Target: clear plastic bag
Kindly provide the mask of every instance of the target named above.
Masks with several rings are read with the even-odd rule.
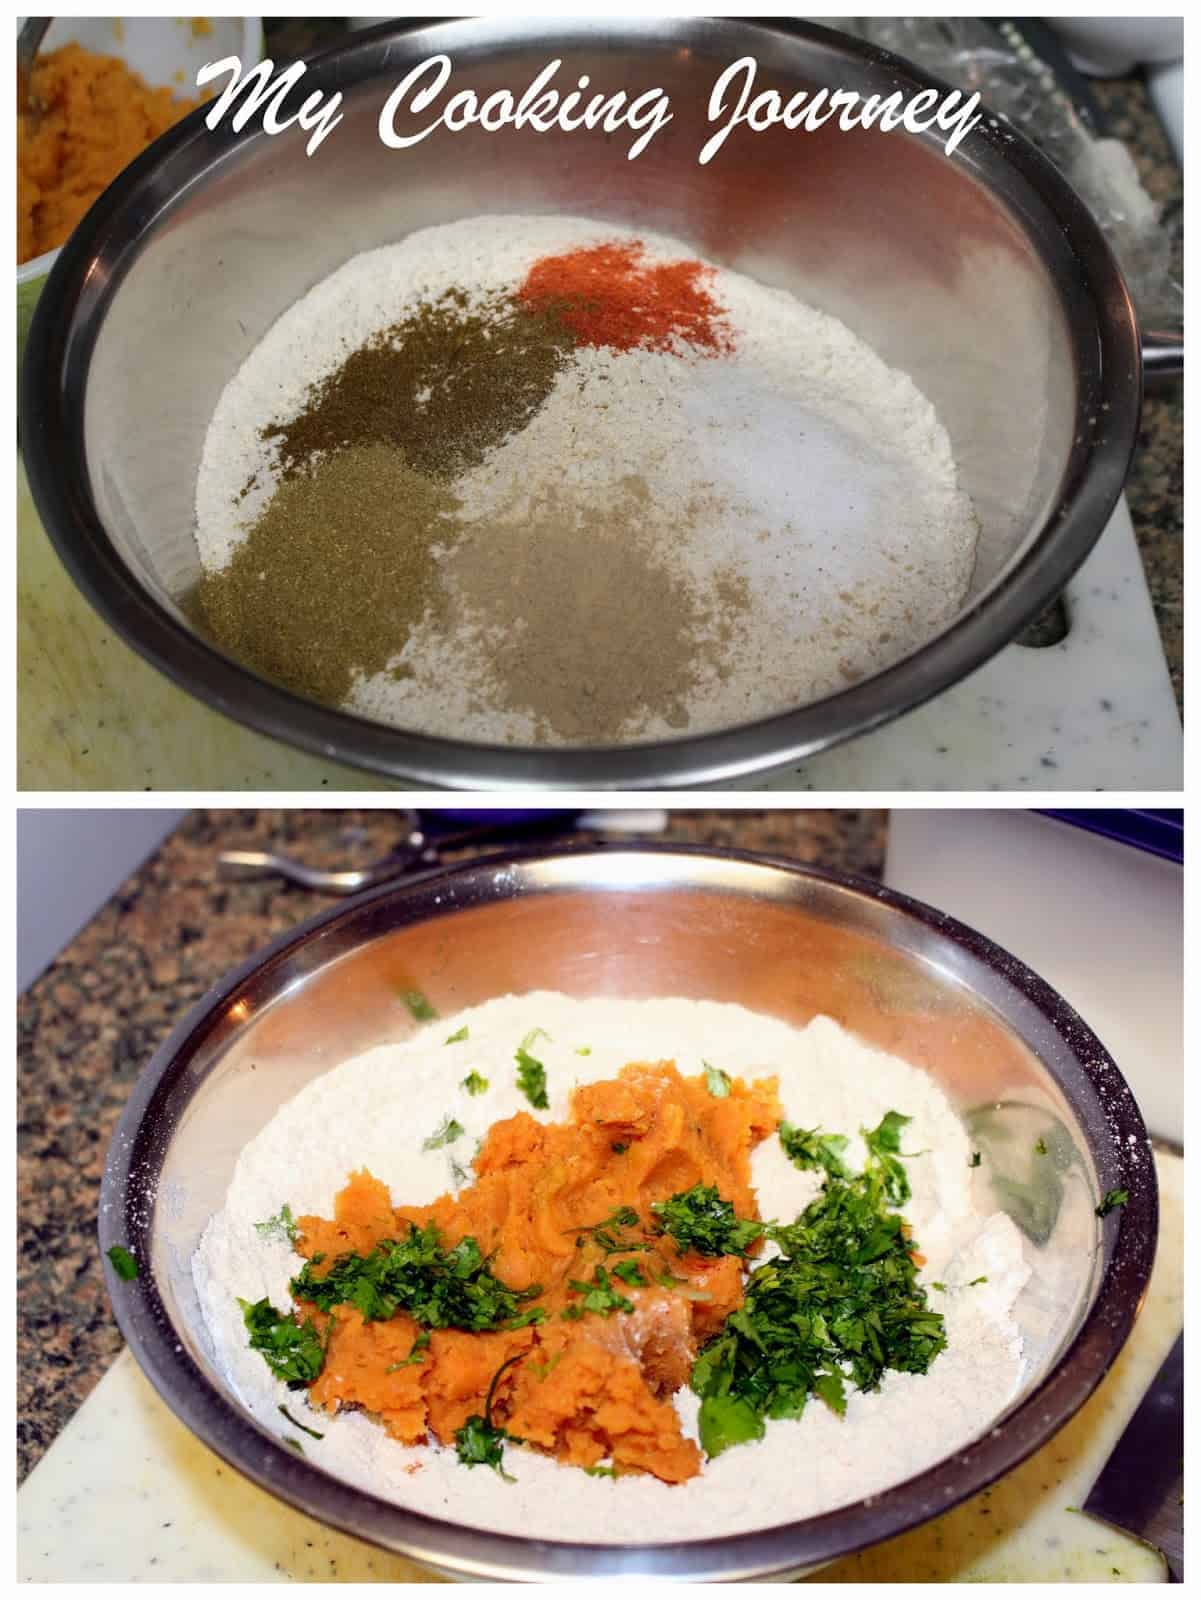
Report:
[[[1143,324],[1179,327],[1183,320],[1183,286],[1172,276],[1172,240],[1160,222],[1158,207],[1143,188],[1129,152],[1121,140],[1095,137],[1050,69],[1027,45],[1012,49],[999,29],[977,19],[907,18],[834,19],[830,24],[908,59],[967,92],[977,91],[991,112],[1009,120],[1047,155],[1086,203],[1105,234],[1123,270]]]

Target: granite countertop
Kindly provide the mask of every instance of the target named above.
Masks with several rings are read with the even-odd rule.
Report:
[[[95,1233],[99,1186],[109,1140],[137,1075],[183,1013],[224,973],[282,932],[332,903],[329,898],[272,879],[230,883],[217,878],[216,856],[227,848],[278,848],[316,865],[363,865],[384,855],[399,841],[400,821],[393,811],[263,811],[196,811],[121,888],[18,1001],[18,1318],[18,1437],[20,1477],[28,1474],[122,1348],[107,1301]],[[671,812],[665,839],[759,850],[879,878],[883,868],[887,813],[879,811],[695,811]]]

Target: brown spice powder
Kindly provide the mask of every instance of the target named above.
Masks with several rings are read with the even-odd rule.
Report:
[[[356,667],[368,675],[383,669],[425,614],[441,615],[444,605],[435,549],[455,539],[457,501],[449,490],[412,469],[398,450],[378,443],[349,448],[284,481],[226,568],[201,580],[196,603],[218,644],[253,670],[297,693],[327,704],[340,704],[350,689]]]
[[[279,465],[287,478],[324,453],[375,442],[399,447],[415,470],[444,480],[480,464],[487,452],[524,426],[546,399],[575,338],[554,314],[528,310],[501,296],[474,309],[463,291],[449,290],[436,301],[422,306],[351,354],[338,370],[311,388],[305,408],[292,421],[264,428],[262,438],[277,443]]]

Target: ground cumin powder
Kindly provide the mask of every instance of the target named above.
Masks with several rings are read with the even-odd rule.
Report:
[[[306,406],[294,420],[263,429],[263,439],[275,445],[284,475],[288,477],[323,453],[374,442],[399,447],[414,470],[445,479],[479,464],[489,450],[523,427],[543,403],[575,342],[571,331],[551,314],[526,309],[501,298],[473,306],[464,292],[451,289],[355,350],[335,372],[311,388]]]
[[[367,443],[346,449],[285,480],[225,569],[202,579],[195,603],[218,644],[255,671],[299,694],[330,705],[340,703],[349,691],[356,668],[367,674],[382,670],[427,611],[436,617],[444,606],[434,551],[455,540],[457,501],[447,487],[412,469],[395,447]]]

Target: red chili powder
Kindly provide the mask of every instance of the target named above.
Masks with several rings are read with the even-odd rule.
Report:
[[[553,311],[583,345],[628,350],[638,348],[669,351],[678,339],[714,354],[731,352],[734,345],[722,309],[702,285],[715,271],[695,260],[643,265],[644,246],[635,242],[602,244],[539,259],[531,268],[520,291],[520,299],[538,310]]]

